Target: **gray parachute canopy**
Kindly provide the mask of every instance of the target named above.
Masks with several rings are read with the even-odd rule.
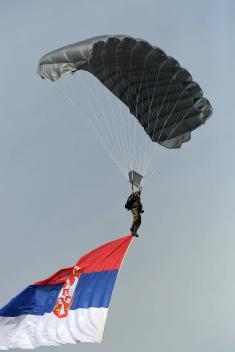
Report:
[[[143,40],[123,35],[108,35],[87,39],[51,52],[42,57],[39,62],[37,71],[39,75],[52,81],[57,81],[65,72],[74,72],[78,70],[84,70],[90,72],[97,78],[128,107],[130,111],[137,119],[151,139],[167,148],[179,148],[183,142],[189,141],[193,130],[203,124],[212,114],[212,107],[208,100],[203,97],[203,93],[199,85],[193,81],[189,72],[185,69],[173,58],[167,55],[160,49]]]

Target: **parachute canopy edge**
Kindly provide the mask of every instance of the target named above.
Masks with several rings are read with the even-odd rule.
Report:
[[[42,78],[45,78],[53,82],[59,79],[64,73],[69,72],[74,72],[80,69],[86,70],[86,64],[92,54],[94,48],[92,47],[97,46],[101,43],[106,43],[110,40],[115,39],[121,41],[125,39],[129,41],[142,42],[147,45],[151,46],[148,42],[141,39],[133,38],[127,35],[103,35],[101,36],[97,36],[68,45],[52,51],[42,56],[38,63],[37,72]]]

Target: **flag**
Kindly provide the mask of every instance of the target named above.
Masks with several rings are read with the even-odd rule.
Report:
[[[57,272],[45,280],[36,282],[25,289],[0,310],[0,349],[4,350],[14,348],[32,349],[41,346],[55,346],[68,343],[87,342],[102,342],[108,310],[113,288],[124,257],[133,237],[130,235],[112,241],[101,246],[82,256],[74,266],[62,269]]]

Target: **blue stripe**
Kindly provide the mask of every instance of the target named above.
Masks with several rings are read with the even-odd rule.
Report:
[[[24,314],[41,315],[52,312],[63,284],[57,285],[48,285],[44,286],[30,285],[0,310],[0,316],[11,317],[18,316]],[[105,271],[90,273],[81,275],[75,291],[75,295],[71,309],[95,307],[108,307],[111,298],[112,292],[117,276],[118,270]]]
[[[83,308],[96,307],[108,307],[111,298],[112,292],[117,276],[118,270],[108,270],[106,271],[98,272],[86,274],[81,275],[77,286],[75,292],[75,294],[71,309]]]

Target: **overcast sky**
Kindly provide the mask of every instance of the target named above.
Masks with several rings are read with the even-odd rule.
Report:
[[[126,34],[146,39],[174,57],[192,73],[213,105],[214,115],[204,126],[193,133],[192,141],[162,161],[160,169],[146,185],[143,192],[144,214],[141,235],[130,248],[113,295],[103,345],[84,345],[47,348],[41,350],[100,352],[134,351],[185,352],[233,352],[235,345],[235,293],[234,184],[235,176],[234,153],[235,149],[234,94],[234,63],[235,3],[231,0],[179,0],[175,1],[163,0],[95,0],[39,0],[0,0],[0,215],[1,250],[0,263],[0,307],[29,284],[44,278],[62,267],[73,265],[80,255],[102,243],[127,234],[131,218],[122,206],[130,190],[128,183],[115,165],[107,156],[79,115],[58,93],[54,87],[36,74],[37,62],[43,54],[58,47],[94,36],[105,34]]]

